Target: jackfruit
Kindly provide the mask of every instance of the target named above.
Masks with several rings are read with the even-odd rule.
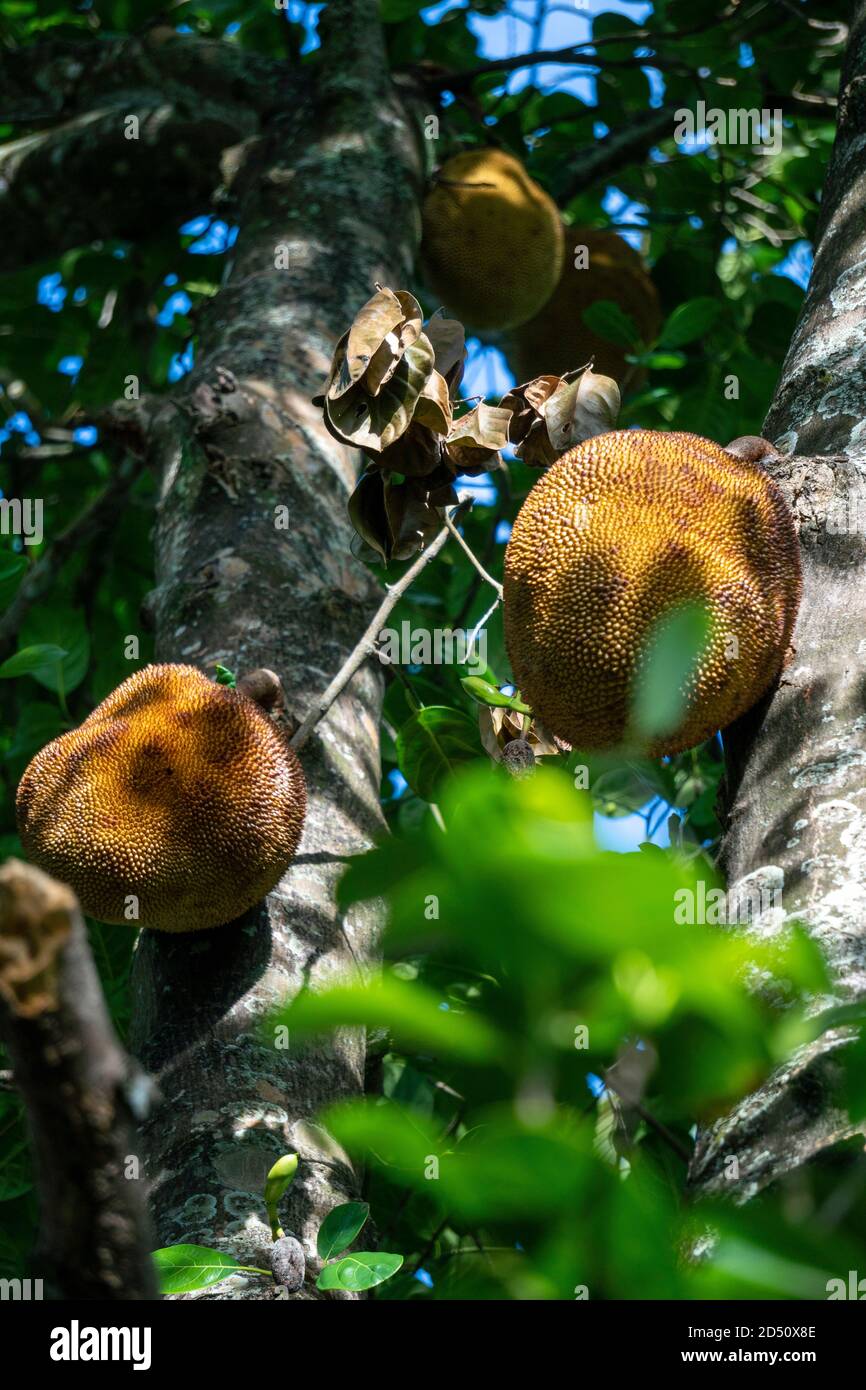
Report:
[[[694,434],[619,430],[591,438],[563,455],[536,483],[519,511],[506,551],[504,571],[505,637],[514,676],[522,697],[550,732],[579,749],[614,747],[626,738],[636,677],[647,661],[652,631],[665,613],[694,603],[706,607],[711,633],[696,667],[683,685],[684,711],[679,728],[646,748],[651,755],[671,754],[699,743],[740,716],[761,697],[778,674],[791,639],[801,588],[799,549],[793,517],[780,491],[758,465],[734,458],[716,444]]]
[[[213,682],[191,665],[150,665],[125,680],[76,729],[57,738],[34,757],[19,783],[16,808],[20,837],[28,858],[74,889],[85,912],[102,921],[183,933],[233,921],[274,887],[296,852],[305,815],[306,793],[301,766],[280,729],[255,701],[237,690]]]
[[[649,342],[657,336],[662,319],[658,295],[638,253],[614,232],[565,227],[566,250],[561,275],[551,297],[531,320],[507,338],[503,345],[512,370],[520,383],[543,374],[562,375],[594,358],[594,371],[622,382],[630,365],[626,361],[627,347],[610,343],[583,323],[583,312],[601,299],[614,302],[633,319],[642,341]],[[575,268],[575,247],[587,246],[588,264],[585,268]]]
[[[560,214],[554,202],[528,174],[518,159],[498,149],[477,149],[459,154],[446,162],[423,205],[421,257],[426,281],[450,312],[476,330],[500,330],[524,323],[540,309],[555,288],[562,264],[564,243]]]

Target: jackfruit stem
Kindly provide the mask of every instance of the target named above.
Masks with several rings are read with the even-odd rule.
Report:
[[[236,687],[240,692],[255,702],[264,712],[269,713],[282,707],[284,698],[283,691],[279,676],[268,668],[258,668],[237,679]]]
[[[468,497],[456,507],[450,519],[445,512],[445,524],[428,546],[423,550],[397,583],[387,588],[386,596],[350,655],[320,697],[316,700],[290,741],[292,747],[298,749],[305,744],[312,731],[364,662],[371,656],[376,654],[376,640],[388,617],[401,598],[424,568],[442,549],[453,530],[453,523],[458,521],[471,509],[472,500]]]

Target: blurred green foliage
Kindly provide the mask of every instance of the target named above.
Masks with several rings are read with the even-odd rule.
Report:
[[[801,1206],[780,1194],[744,1208],[689,1203],[684,1182],[696,1124],[711,1123],[814,1031],[801,1006],[827,985],[817,948],[796,929],[759,946],[735,931],[674,923],[676,895],[715,884],[708,868],[653,847],[629,857],[598,850],[592,833],[591,800],[564,771],[542,769],[520,781],[495,768],[478,766],[451,778],[440,804],[446,832],[429,820],[351,863],[341,886],[344,905],[382,895],[388,900],[387,965],[382,980],[337,984],[328,992],[304,995],[280,1015],[297,1047],[304,1036],[363,1021],[385,1039],[382,1095],[335,1108],[325,1118],[338,1139],[368,1167],[368,1197],[388,1245],[413,1254],[383,1297],[557,1298],[590,1298],[824,1297],[826,1280],[865,1256],[866,1216],[830,1233],[811,1221],[833,1185],[831,1172],[800,1179]],[[716,1243],[695,1263],[685,1257],[710,1227]]]
[[[827,1277],[866,1267],[863,1145],[846,1142],[787,1189],[742,1208],[688,1205],[684,1180],[696,1124],[711,1122],[811,1033],[801,1005],[822,990],[821,965],[797,933],[757,952],[728,931],[673,923],[674,894],[714,882],[715,798],[723,767],[718,741],[660,763],[628,755],[556,757],[527,781],[512,781],[483,751],[479,702],[510,680],[498,611],[487,621],[487,670],[431,666],[391,672],[383,721],[383,803],[394,839],[351,867],[343,883],[345,903],[381,894],[389,902],[388,963],[382,980],[300,1000],[287,1017],[293,1033],[363,1022],[381,1039],[381,1094],[328,1117],[340,1140],[368,1161],[368,1196],[381,1245],[404,1252],[405,1266],[380,1288],[386,1298],[713,1297],[823,1297]],[[430,110],[455,73],[432,160],[491,139],[521,157],[573,225],[639,229],[665,315],[656,343],[640,343],[627,316],[596,305],[592,326],[629,346],[646,382],[625,399],[621,424],[694,431],[722,441],[759,431],[800,307],[803,289],[780,271],[812,240],[830,147],[845,5],[811,3],[815,29],[791,6],[720,7],[716,0],[657,0],[647,21],[600,13],[591,22],[603,61],[585,98],[553,87],[543,66],[518,85],[479,54],[479,23],[508,13],[503,0],[478,0],[426,24],[417,0],[380,0],[391,65],[434,78]],[[195,338],[195,306],[219,290],[224,253],[199,253],[196,234],[145,226],[136,241],[98,243],[0,276],[0,482],[4,496],[42,496],[49,540],[100,494],[115,467],[113,451],[78,434],[135,374],[144,392],[166,391]],[[152,582],[153,482],[142,474],[112,528],[71,556],[5,656],[20,662],[0,680],[0,852],[19,853],[13,815],[15,785],[30,757],[153,655],[139,607]],[[647,156],[584,189],[578,180],[581,156],[605,130],[624,131],[655,103],[693,108],[699,98],[731,108],[783,106],[782,150],[722,144],[695,150],[663,137]],[[169,22],[290,62],[317,63],[300,10],[288,16],[267,0],[192,0]],[[149,0],[95,0],[88,5],[18,1],[0,6],[0,39],[11,50],[40,40],[137,33],[155,17]],[[14,1093],[0,1092],[0,1277],[22,1272],[37,1214],[21,1107]],[[473,627],[491,599],[461,550],[449,544],[392,615],[418,629]],[[463,523],[467,543],[499,579],[505,531],[537,474],[513,460]],[[132,932],[90,923],[92,941],[114,1020],[124,1033]],[[596,848],[592,812],[611,818],[642,814],[648,838],[667,820],[673,847],[617,857]],[[0,536],[0,606],[5,608],[45,548]],[[843,1099],[853,1117],[866,1115],[864,1044],[849,1046]],[[756,963],[778,984],[771,996],[746,989],[747,963]],[[712,1227],[715,1242],[697,1265],[682,1258]],[[29,135],[24,125],[0,128],[0,140]],[[795,90],[817,98],[811,107],[785,98]],[[134,660],[124,650],[128,635],[140,640]],[[36,646],[40,661],[14,655]]]

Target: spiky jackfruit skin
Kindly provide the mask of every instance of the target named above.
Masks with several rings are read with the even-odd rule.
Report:
[[[494,149],[466,151],[447,161],[423,204],[421,258],[427,283],[449,312],[475,330],[500,330],[525,322],[546,302],[556,285],[562,264],[564,244],[560,215],[555,204],[513,155]]]
[[[565,227],[566,250],[561,275],[550,299],[531,320],[508,338],[503,347],[519,383],[543,374],[564,374],[594,357],[594,370],[622,382],[627,370],[626,348],[608,342],[583,324],[583,312],[597,301],[611,300],[633,319],[643,342],[653,341],[659,330],[662,318],[659,297],[638,253],[614,232]],[[575,247],[587,246],[588,266],[579,269],[574,266]]]
[[[19,784],[16,807],[20,837],[27,856],[47,872],[72,886],[86,912],[100,920],[180,933],[219,925],[237,918],[275,886],[294,855],[302,832],[306,801],[305,783],[298,759],[273,721],[247,695],[213,682],[192,666],[165,664],[146,667],[122,683],[75,729],[47,745],[29,764]],[[127,914],[130,894],[138,901],[138,918]]]
[[[593,438],[564,454],[536,483],[519,512],[506,550],[504,578],[505,636],[514,676],[522,695],[549,730],[581,750],[616,746],[626,737],[636,674],[647,656],[648,638],[660,618],[673,608],[696,602],[706,605],[711,621],[707,649],[685,688],[686,712],[680,728],[645,750],[653,756],[675,753],[702,741],[752,707],[778,674],[792,635],[801,589],[799,549],[793,518],[781,492],[758,465],[735,459],[714,443],[694,434],[615,430]]]

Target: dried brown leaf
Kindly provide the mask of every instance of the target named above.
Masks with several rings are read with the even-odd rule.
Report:
[[[339,371],[328,387],[327,397],[334,401],[363,379],[377,353],[391,333],[399,328],[405,317],[404,310],[397,295],[387,288],[380,288],[359,310],[345,339],[345,356]]]
[[[377,396],[383,385],[391,379],[404,352],[418,340],[422,327],[422,313],[417,300],[408,292],[398,291],[395,297],[402,313],[401,321],[389,332],[374,353],[363,377],[363,385],[370,395]]]
[[[351,385],[346,364],[346,351],[349,335],[346,331],[335,346],[328,377],[323,388],[323,393],[313,398],[313,405],[324,406],[327,399],[333,395],[338,396]]]
[[[498,466],[500,449],[508,443],[508,426],[511,419],[510,410],[481,403],[454,423],[446,441],[446,451],[457,466],[458,471],[466,473],[488,471]]]
[[[452,409],[447,382],[444,377],[438,370],[434,371],[421,392],[414,413],[414,422],[426,426],[437,434],[447,436],[452,426]]]
[[[386,473],[397,473],[412,478],[427,477],[441,464],[442,446],[439,436],[418,421],[416,414],[406,432],[393,444],[376,456],[376,462]]]
[[[509,428],[509,442],[518,446],[527,436],[531,428],[538,420],[544,404],[560,385],[561,377],[551,375],[538,377],[515,388],[501,399],[500,406],[512,412]]]
[[[390,551],[390,532],[384,504],[384,479],[378,470],[372,469],[363,474],[348,502],[348,511],[353,527],[362,540],[387,562]]]
[[[529,384],[536,405],[513,415],[510,436],[519,457],[530,467],[548,467],[563,453],[578,443],[614,428],[620,405],[620,396],[617,384],[610,378],[583,368],[559,378],[542,377]],[[510,395],[519,400],[527,388],[522,387]],[[555,389],[545,397],[544,393],[549,382],[555,382]]]
[[[419,395],[433,372],[434,352],[425,335],[421,334],[417,341],[404,352],[393,375],[375,397],[368,396],[361,382],[337,399],[325,399],[325,421],[331,433],[346,443],[378,454],[387,448],[409,428]]]
[[[418,300],[410,293],[406,291],[396,291],[397,297],[403,312],[403,321],[399,330],[400,339],[404,350],[414,344],[420,336],[423,328],[423,314]]]
[[[446,318],[438,309],[425,326],[425,332],[434,347],[436,369],[447,381],[451,392],[456,390],[462,375],[466,353],[464,327],[458,320]]]
[[[441,527],[441,522],[435,510],[430,504],[426,490],[419,480],[408,479],[400,484],[387,477],[384,489],[384,499],[390,534],[390,554],[397,560],[407,559],[418,551]]]
[[[586,370],[574,381],[564,377],[555,391],[542,407],[542,411],[550,441],[557,455],[585,440],[614,429],[620,406],[620,393],[616,382],[611,378]]]

